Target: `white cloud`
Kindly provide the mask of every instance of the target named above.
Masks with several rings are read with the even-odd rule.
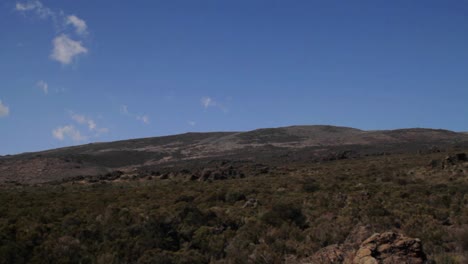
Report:
[[[34,2],[30,2],[28,3],[16,3],[16,10],[21,11],[27,11],[35,9],[37,6],[38,5]]]
[[[44,6],[41,2],[36,0],[37,1],[30,1],[22,3],[18,2],[16,4],[15,9],[18,11],[22,12],[26,12],[30,11],[36,13],[39,17],[44,19],[49,17],[53,17],[55,14],[52,10]]]
[[[201,99],[201,103],[204,108],[207,108],[211,106],[216,106],[217,103],[210,97],[204,97],[202,98]]]
[[[89,121],[87,122],[89,130],[90,130],[92,131],[97,129],[97,125],[96,125],[95,121],[90,119],[91,120],[87,120]]]
[[[194,121],[190,121],[187,123],[191,126],[195,126],[196,124],[196,122]]]
[[[15,6],[15,10],[22,13],[31,12],[43,19],[50,18],[54,24],[57,32],[65,32],[67,25],[71,25],[75,30],[76,34],[82,37],[88,33],[87,22],[75,15],[67,15],[64,11],[60,10],[53,11],[45,6],[38,0],[31,0],[26,2],[17,2]],[[84,47],[81,41],[74,40],[65,34],[61,34],[53,39],[53,49],[50,57],[55,60],[63,64],[70,64],[76,55],[88,53],[88,49]]]
[[[76,142],[85,141],[87,138],[80,133],[75,127],[71,125],[66,125],[68,126],[59,127],[53,130],[52,133],[53,137],[61,141],[66,140],[64,139],[68,138]]]
[[[142,115],[144,116],[136,116],[136,119],[143,122],[145,124],[149,124],[150,122],[149,117],[146,115]]]
[[[3,104],[1,100],[0,101],[0,117],[4,117],[8,116],[10,112],[9,107]]]
[[[213,98],[209,97],[202,97],[200,101],[202,106],[206,109],[207,109],[210,107],[216,107],[220,109],[224,112],[228,112],[228,109],[222,104],[214,100]]]
[[[71,118],[75,121],[80,124],[86,124],[87,122],[87,120],[85,116],[83,115],[75,114],[71,114]]]
[[[120,108],[120,112],[123,114],[127,115],[129,114],[128,107],[127,105],[121,105]]]
[[[71,63],[75,56],[77,56],[80,54],[85,54],[89,51],[82,45],[81,41],[77,41],[70,39],[67,35],[63,34],[53,39],[53,50],[51,55],[51,58],[63,64],[67,64]]]
[[[67,15],[62,9],[52,10],[43,5],[39,0],[31,0],[23,2],[17,2],[15,6],[15,10],[22,13],[31,13],[43,19],[50,18],[56,29],[57,35],[60,32],[67,32],[71,31],[66,27],[71,25],[78,37],[85,37],[88,32],[87,22],[75,15]],[[52,42],[53,44],[53,49],[50,58],[64,64],[70,64],[77,55],[88,53],[88,49],[84,47],[81,41],[72,39],[66,34],[62,33],[54,38]]]
[[[120,108],[120,113],[126,116],[128,116],[134,118],[139,121],[143,122],[145,124],[150,124],[150,117],[147,115],[140,115],[134,114],[130,112],[127,105],[121,105]]]
[[[98,127],[97,123],[91,118],[89,118],[83,115],[78,114],[71,112],[71,118],[76,122],[81,125],[86,125],[90,131],[96,132],[98,135],[103,133],[107,133],[109,130],[106,128],[104,128]]]
[[[41,80],[37,82],[36,85],[39,88],[45,93],[43,94],[48,94],[48,85],[45,81]]]
[[[85,21],[79,18],[75,15],[68,15],[66,19],[66,24],[68,25],[70,24],[74,26],[75,28],[76,33],[80,35],[84,35],[87,34],[87,25]]]

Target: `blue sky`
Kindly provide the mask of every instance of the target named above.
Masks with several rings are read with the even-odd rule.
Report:
[[[11,154],[100,141],[156,136],[194,131],[250,130],[258,128],[305,124],[328,124],[370,129],[389,129],[409,127],[442,128],[468,132],[468,1],[456,1],[294,1],[232,0],[222,1],[152,1],[114,1],[68,0],[17,1],[3,0],[0,5],[0,154]]]

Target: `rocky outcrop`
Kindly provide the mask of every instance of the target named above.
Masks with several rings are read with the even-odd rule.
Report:
[[[358,264],[380,264],[378,263],[387,264],[422,264],[426,262],[426,257],[423,251],[421,242],[419,239],[411,238],[405,236],[394,232],[386,232],[381,234],[378,233],[371,236],[362,243],[354,258],[353,263]]]
[[[375,233],[362,242],[362,237],[370,231],[370,227],[358,227],[350,233],[344,244],[336,245],[338,244],[328,246],[318,251],[310,258],[299,263],[342,264],[422,264],[426,263],[426,257],[423,251],[421,241],[416,238],[411,238],[398,233],[393,232]]]

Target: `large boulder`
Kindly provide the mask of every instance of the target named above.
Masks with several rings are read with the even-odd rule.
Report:
[[[426,257],[423,251],[421,242],[419,239],[411,238],[405,236],[394,232],[386,232],[381,234],[376,233],[364,241],[356,253],[354,258],[353,263],[358,264],[415,264],[422,264],[426,262]]]
[[[416,238],[411,238],[398,233],[393,232],[375,233],[369,237],[370,227],[369,226],[358,227],[351,232],[344,244],[336,244],[328,246],[319,250],[312,257],[296,262],[299,263],[336,264],[422,264],[426,263],[426,257],[423,251],[421,241]],[[367,239],[363,238],[367,235]]]

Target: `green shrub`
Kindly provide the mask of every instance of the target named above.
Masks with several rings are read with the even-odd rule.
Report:
[[[296,204],[290,203],[280,203],[273,205],[272,209],[265,213],[261,218],[264,222],[270,225],[277,226],[281,226],[285,222],[295,224],[301,228],[306,227],[306,217],[303,215],[301,207]]]
[[[226,193],[225,200],[226,202],[230,203],[234,203],[238,201],[246,200],[246,196],[240,191],[229,191]]]
[[[309,181],[309,182],[304,183],[302,187],[303,191],[308,192],[306,193],[311,193],[316,192],[320,190],[320,185],[313,181]]]

